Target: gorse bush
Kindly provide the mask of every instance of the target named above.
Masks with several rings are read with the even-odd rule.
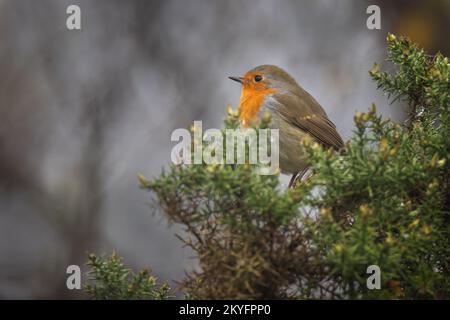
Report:
[[[381,72],[377,64],[368,72],[380,89],[387,93],[389,100],[401,99],[409,106],[406,123],[397,123],[379,116],[374,105],[365,113],[355,113],[355,133],[339,153],[324,149],[310,138],[301,141],[312,165],[313,173],[308,179],[299,182],[294,189],[280,189],[278,175],[259,176],[251,165],[173,165],[151,182],[141,177],[141,186],[155,193],[159,204],[170,222],[178,223],[185,227],[187,234],[180,239],[197,253],[200,268],[189,273],[180,289],[193,299],[225,299],[316,298],[346,299],[351,298],[450,298],[449,267],[449,205],[449,144],[450,63],[440,54],[430,56],[406,39],[388,35],[388,59],[397,67],[394,73]],[[380,266],[382,288],[370,290],[367,286],[367,268],[372,265]],[[229,110],[224,128],[237,128],[238,113]],[[100,295],[108,298],[106,285]]]
[[[321,253],[321,263],[328,265],[331,271],[328,275],[336,287],[331,296],[358,298],[392,298],[396,297],[413,298],[449,298],[449,176],[448,172],[449,140],[450,67],[448,59],[439,54],[431,58],[407,40],[388,35],[389,58],[398,68],[395,74],[380,73],[378,64],[369,72],[381,89],[398,99],[404,99],[409,105],[409,116],[404,126],[377,116],[374,105],[368,113],[355,114],[356,132],[341,155],[332,155],[323,149],[308,150],[316,171],[311,183],[322,188],[321,196],[309,196],[302,201],[320,209],[318,219],[310,221],[307,228]],[[381,268],[382,290],[367,290],[365,268],[373,263]]]
[[[96,299],[155,299],[159,300],[169,298],[170,288],[167,283],[158,284],[156,278],[150,275],[150,271],[146,270],[142,270],[138,274],[134,274],[131,270],[125,267],[121,259],[117,254],[113,253],[110,257],[98,257],[93,254],[89,255],[88,267],[91,270],[88,272],[89,282],[85,287],[85,291],[91,296]]]

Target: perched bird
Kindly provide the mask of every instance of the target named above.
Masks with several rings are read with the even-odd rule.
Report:
[[[301,141],[307,133],[315,141],[327,148],[338,150],[343,146],[343,142],[335,126],[328,117],[325,111],[311,95],[298,85],[296,81],[285,70],[273,65],[261,65],[245,73],[244,77],[228,77],[242,84],[242,88],[239,109],[239,115],[242,126],[247,127],[263,116],[265,112],[269,112],[271,116],[271,127],[279,130],[279,161],[281,173],[293,174],[289,186],[293,186],[297,178],[303,176],[310,166],[304,157]]]

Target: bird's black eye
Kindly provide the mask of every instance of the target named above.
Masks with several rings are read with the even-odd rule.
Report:
[[[262,80],[262,76],[260,75],[256,75],[254,78],[255,82],[260,82]]]

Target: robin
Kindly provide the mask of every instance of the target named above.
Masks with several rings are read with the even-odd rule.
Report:
[[[332,122],[318,102],[307,92],[297,84],[294,78],[281,68],[273,65],[261,65],[245,73],[244,77],[228,77],[242,84],[242,88],[239,109],[239,116],[242,126],[246,127],[250,126],[267,112],[271,115],[271,127],[279,130],[279,161],[281,173],[292,174],[289,187],[295,186],[295,181],[307,172],[309,165],[303,151],[301,141],[307,134],[316,142],[327,148],[338,150],[343,147],[343,141]]]

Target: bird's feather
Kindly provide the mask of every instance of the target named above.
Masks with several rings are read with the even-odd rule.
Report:
[[[290,124],[299,128],[308,133],[320,143],[327,148],[332,148],[338,150],[344,146],[343,142],[333,123],[329,119],[326,113],[316,100],[305,91],[300,88],[301,95],[293,94],[275,94],[274,97],[279,104],[275,110]]]

